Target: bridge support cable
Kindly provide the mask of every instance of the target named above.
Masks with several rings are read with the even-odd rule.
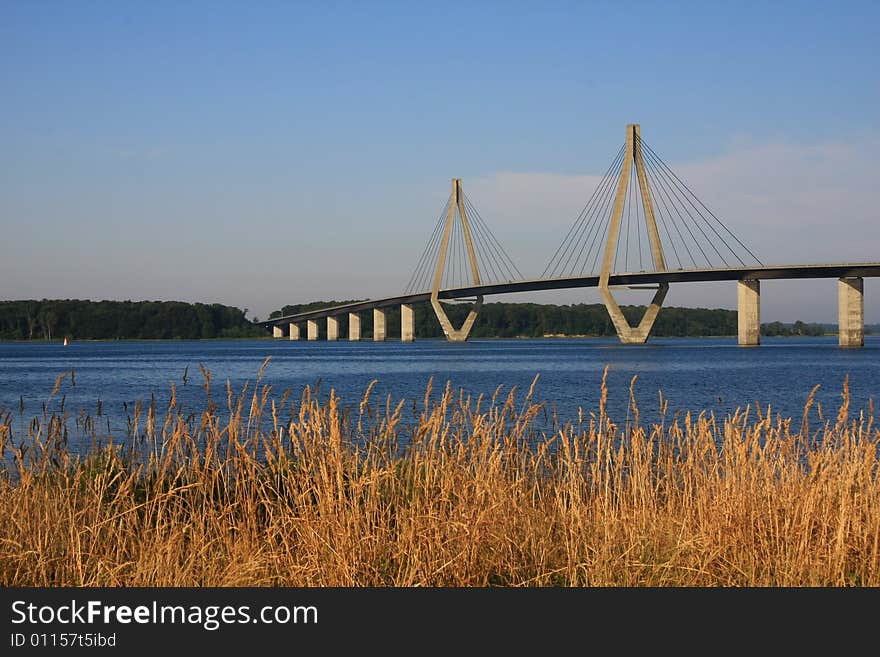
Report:
[[[622,160],[624,148],[622,145],[616,157],[603,175],[592,195],[572,225],[563,241],[557,249],[542,273],[540,278],[562,276],[569,264],[573,255],[578,251],[578,244],[585,233],[592,234],[594,225],[598,224],[598,214],[595,209],[600,206],[608,185],[616,178],[616,172]]]
[[[689,216],[698,227],[706,226],[714,236],[711,240],[706,233],[703,233],[719,257],[722,257],[715,246],[719,242],[723,247],[722,251],[736,259],[741,266],[749,266],[753,264],[763,265],[760,260],[694,193],[668,165],[639,137],[639,143],[648,160],[648,170],[655,178],[662,176],[673,190],[680,201],[680,205],[686,209]],[[719,227],[723,233],[718,231]]]
[[[697,267],[696,262],[685,241],[677,224],[673,222],[669,209],[666,203],[666,199],[659,194],[655,194],[654,190],[657,187],[652,187],[650,191],[651,200],[656,210],[667,237],[667,244],[673,249],[673,253],[680,269],[684,269],[673,235],[667,226],[666,216],[669,216],[669,224],[673,225],[683,247],[683,251],[687,253],[695,269]],[[659,196],[661,203],[659,204],[655,201]]]
[[[413,272],[405,289],[405,293],[411,293],[428,288],[430,283],[430,277],[433,272],[434,264],[437,260],[437,254],[450,201],[448,200],[435,225],[428,242],[425,247]]]
[[[602,245],[607,241],[611,220],[616,187],[615,183],[619,179],[623,166],[622,160],[615,173],[615,178],[609,186],[598,214],[603,219],[595,225],[597,229],[590,240],[585,257],[581,260],[580,253],[568,275],[573,275],[577,272],[587,270],[587,263],[590,262],[589,271],[595,273],[602,250]],[[586,247],[586,241],[581,248]]]
[[[609,190],[613,189],[613,182],[617,179],[623,161],[625,146],[621,146],[613,161],[603,175],[591,196],[573,223],[562,242],[553,255],[539,278],[554,278],[573,274],[582,258],[587,243],[594,239],[593,235],[600,232],[599,228],[605,216],[603,208],[608,197]],[[586,261],[590,257],[591,251],[587,249]]]
[[[620,158],[617,162],[611,176],[606,182],[599,202],[595,207],[593,214],[595,222],[591,224],[590,230],[581,232],[583,238],[574,260],[567,259],[562,268],[568,276],[586,268],[586,264],[592,260],[594,264],[597,261],[602,242],[606,239],[607,231],[610,224],[610,211],[614,194],[615,182],[619,177],[623,164],[624,149],[621,149]]]
[[[658,176],[653,179],[661,185],[670,200],[670,204],[677,212],[679,218],[684,224],[689,235],[697,246],[705,261],[704,266],[708,268],[720,266],[729,267],[730,264],[721,252],[715,242],[705,230],[701,215],[695,216],[681,192],[675,185],[673,180],[661,169]],[[730,248],[727,244],[720,240],[729,251],[739,260],[738,256]],[[696,234],[691,229],[691,225],[696,230]],[[711,255],[712,251],[718,259]],[[740,260],[740,265],[746,264]]]
[[[484,257],[480,264],[484,264],[488,261],[497,265],[498,278],[492,278],[492,282],[499,282],[505,279],[509,282],[515,280],[521,280],[525,278],[490,229],[466,194],[462,191],[462,197],[476,237],[474,243],[478,252],[484,252]]]
[[[651,177],[655,182],[654,188],[658,190],[658,195],[661,199],[668,218],[675,228],[684,250],[688,253],[694,268],[707,267],[712,268],[712,260],[708,255],[697,237],[692,230],[691,225],[681,211],[681,203],[663,176]],[[698,251],[698,256],[693,255]]]

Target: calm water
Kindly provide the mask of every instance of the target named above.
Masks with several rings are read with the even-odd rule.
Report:
[[[372,379],[377,381],[372,397],[421,402],[431,376],[436,390],[449,382],[470,394],[490,396],[500,385],[505,396],[514,386],[519,401],[539,374],[534,396],[563,422],[597,409],[603,368],[609,366],[609,413],[620,424],[627,420],[630,380],[636,375],[635,391],[643,421],[658,419],[659,392],[669,402],[667,418],[684,411],[710,411],[720,418],[740,407],[757,404],[800,421],[805,400],[814,385],[821,386],[816,398],[827,416],[835,417],[844,380],[848,374],[854,409],[864,408],[880,391],[880,336],[868,336],[864,349],[838,349],[835,338],[765,338],[759,348],[739,348],[734,339],[653,339],[646,345],[621,345],[614,339],[550,339],[472,340],[462,345],[423,339],[414,343],[249,341],[74,342],[66,348],[59,344],[0,343],[0,407],[18,424],[40,414],[44,403],[51,409],[97,416],[100,403],[102,426],[122,431],[137,402],[147,405],[153,395],[160,410],[167,405],[172,382],[184,409],[198,414],[204,407],[205,393],[200,365],[211,372],[213,398],[223,407],[227,379],[237,393],[249,382],[252,390],[262,361],[271,356],[262,378],[278,399],[288,387],[297,400],[307,384],[324,397],[334,388],[346,406],[355,406]],[[57,376],[72,369],[75,376],[64,379],[57,394],[49,397]]]

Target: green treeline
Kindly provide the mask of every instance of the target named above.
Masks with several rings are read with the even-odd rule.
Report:
[[[778,322],[766,323],[761,325],[761,334],[768,337],[781,336],[820,336],[829,332],[823,324],[808,324],[798,320],[791,325]],[[837,330],[835,325],[833,331]]]
[[[286,305],[280,310],[272,311],[269,316],[268,319],[284,316],[298,314],[311,311],[335,306],[344,305],[365,301],[365,299],[353,299],[338,301],[334,300],[326,301],[318,301],[301,304]]]
[[[219,304],[190,303],[174,301],[123,301],[49,300],[0,301],[0,340],[60,340],[66,336],[75,339],[195,339],[264,337],[267,333],[246,318],[246,310]]]
[[[66,336],[76,339],[197,339],[267,337],[267,330],[245,318],[247,311],[225,305],[164,301],[123,301],[45,300],[0,301],[0,340],[60,340]],[[473,337],[613,336],[616,332],[602,304],[559,305],[528,303],[488,303],[483,306],[471,333]],[[666,307],[659,314],[652,334],[656,336],[731,336],[737,334],[737,316],[734,310]],[[793,324],[775,322],[762,324],[762,336],[822,335],[829,331],[826,326],[798,321]],[[416,336],[420,338],[442,337],[442,331],[428,302],[415,304]],[[271,314],[270,318],[352,303],[357,300],[321,301],[287,306]],[[386,335],[390,338],[400,337],[400,307],[388,307],[386,311]],[[461,325],[471,304],[444,304],[452,324]],[[644,306],[623,306],[622,310],[632,324],[637,323],[645,310]],[[362,316],[362,339],[372,339],[372,319],[367,311]],[[339,316],[340,338],[348,333],[348,313]],[[326,321],[318,322],[320,339],[326,337]]]
[[[499,303],[484,303],[472,330],[471,337],[615,336],[616,332],[603,304],[584,304],[562,305],[527,303]],[[695,308],[663,307],[659,314],[651,335],[661,337],[692,337],[735,336],[737,332],[737,314],[735,310]],[[793,324],[775,322],[762,324],[762,336],[823,335],[828,332],[825,326],[798,321]],[[418,338],[442,337],[442,331],[429,302],[415,304],[415,333]],[[306,304],[284,306],[281,311],[274,311],[269,318],[284,316],[350,303],[355,301],[320,301]],[[400,337],[400,307],[388,307],[386,311],[386,335],[390,338]],[[463,322],[471,304],[444,304],[451,322],[458,327]],[[633,326],[645,313],[645,306],[622,306],[621,310]],[[361,334],[363,339],[372,338],[372,320],[368,313],[362,313]],[[340,337],[346,337],[348,329],[348,314],[344,313],[338,317]],[[326,322],[321,320],[318,324],[320,339],[326,337]]]

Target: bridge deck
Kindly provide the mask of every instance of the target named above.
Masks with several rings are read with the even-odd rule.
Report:
[[[864,263],[777,265],[733,268],[693,269],[681,269],[656,272],[629,272],[613,274],[609,277],[609,285],[645,285],[666,282],[705,282],[730,280],[831,278],[852,277],[880,277],[880,262]],[[598,286],[598,275],[581,277],[570,277],[513,281],[460,288],[444,289],[439,292],[440,299],[450,299],[521,292]],[[377,299],[373,299],[296,314],[273,318],[258,323],[265,326],[325,318],[345,313],[429,301],[430,291]]]

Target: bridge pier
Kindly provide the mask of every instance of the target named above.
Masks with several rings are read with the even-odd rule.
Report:
[[[614,326],[619,339],[622,344],[642,344],[646,343],[661,308],[669,287],[668,282],[660,284],[637,327],[632,327],[624,315],[607,285],[600,282],[598,287],[605,306]]]
[[[431,303],[446,338],[450,342],[465,342],[468,338],[483,303],[483,295],[478,295],[476,300],[464,322],[459,329],[455,329],[452,325],[439,300],[432,297]]]
[[[863,277],[841,277],[838,282],[838,330],[840,347],[864,347],[864,310]]]
[[[289,325],[289,340],[300,340],[300,329],[298,324],[291,322]]]
[[[349,341],[360,341],[361,337],[361,319],[359,314],[355,312],[348,313]]]
[[[414,310],[412,305],[408,304],[402,304],[400,308],[401,310],[401,342],[411,342],[415,339],[414,316]]]
[[[742,346],[756,346],[760,344],[760,279],[744,279],[737,282],[738,318],[738,344]]]
[[[373,341],[384,341],[386,337],[386,313],[385,309],[373,308]]]
[[[314,341],[318,339],[318,327],[317,320],[307,320],[307,339],[310,341]]]
[[[283,331],[281,327],[277,325],[273,326],[273,338],[282,338],[283,336]]]
[[[338,338],[339,330],[339,326],[338,317],[334,316],[327,316],[327,341],[336,341]]]

